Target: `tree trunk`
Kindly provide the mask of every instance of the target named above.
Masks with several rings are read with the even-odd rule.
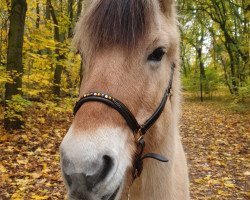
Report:
[[[60,64],[59,63],[63,58],[64,60],[64,55],[60,55],[60,51],[58,47],[57,47],[55,51],[57,55],[57,61],[55,70],[54,75],[54,82],[53,93],[56,97],[60,97],[61,89],[61,77],[63,69],[63,66]],[[64,33],[60,38],[60,35],[59,24],[57,19],[55,11],[51,3],[51,0],[48,0],[48,3],[50,8],[50,12],[54,25],[55,23],[54,30],[54,40],[58,42],[59,43],[64,41],[65,37]]]
[[[205,31],[201,30],[201,38],[199,42],[197,50],[197,54],[199,62],[200,74],[200,99],[202,103],[203,101],[203,79],[207,78],[206,77],[205,73],[204,64],[202,56],[202,50],[204,39],[204,32]]]
[[[203,79],[205,75],[204,65],[202,59],[202,48],[198,48],[197,53],[198,58],[199,62],[200,74],[200,99],[202,103],[203,101]]]
[[[236,78],[235,65],[235,59],[233,53],[233,49],[232,51],[230,44],[231,46],[230,42],[228,45],[226,42],[225,46],[229,55],[230,60],[230,64],[231,78],[233,92],[234,94],[238,94],[238,86]]]
[[[46,20],[50,20],[50,4],[49,6],[50,0],[46,0],[46,5],[45,16]]]
[[[7,72],[11,77],[13,81],[5,84],[5,100],[11,100],[13,95],[18,95],[18,94],[22,95],[22,75],[23,75],[22,56],[23,42],[24,32],[25,20],[27,8],[26,0],[12,0],[11,8],[10,21],[10,27],[8,37],[7,63]],[[5,114],[4,123],[4,127],[8,130],[16,129],[20,129],[23,125],[23,121],[18,118],[11,119]],[[6,103],[6,111],[9,109]],[[18,115],[23,115],[19,111]]]
[[[61,91],[61,79],[63,68],[63,66],[59,64],[56,64],[56,66],[54,74],[54,83],[53,94],[57,96],[58,97],[60,97]],[[63,57],[61,56],[57,56],[57,62],[59,62]]]
[[[36,28],[39,29],[40,23],[40,10],[39,1],[37,0],[36,5],[36,16],[37,14],[36,19]]]
[[[68,32],[68,38],[71,38],[73,35],[73,24],[74,26],[73,19],[73,0],[68,0],[68,15],[70,22]]]
[[[233,92],[234,94],[238,94],[238,90],[237,77],[235,67],[236,69],[236,59],[233,52],[234,52],[234,50],[233,48],[237,49],[236,46],[236,44],[231,37],[227,30],[225,22],[221,22],[220,25],[221,28],[224,34],[225,38],[225,42],[224,44],[227,51],[230,59],[230,63],[231,79]]]
[[[227,85],[231,95],[232,94],[234,93],[232,88],[229,82],[226,68],[226,63],[222,57],[221,59],[222,65],[223,67],[224,75],[226,83],[226,85]]]
[[[77,9],[76,22],[80,16],[82,10],[82,6],[83,0],[78,0]]]
[[[200,73],[202,78],[205,79],[206,77],[204,65],[204,63],[202,59],[202,48],[199,48],[198,51],[198,56],[200,69]]]

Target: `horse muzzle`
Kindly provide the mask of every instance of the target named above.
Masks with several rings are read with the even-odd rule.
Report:
[[[105,155],[99,158],[99,160],[94,161],[87,163],[86,162],[84,167],[81,173],[69,162],[72,162],[63,156],[62,157],[62,164],[63,176],[68,187],[68,193],[69,199],[80,200],[80,199],[89,200],[114,200],[119,190],[120,186],[118,186],[113,192],[113,187],[109,188],[109,181],[115,176],[114,163],[113,158],[109,156]]]
[[[65,184],[68,190],[68,198],[71,200],[112,200],[119,199],[123,186],[126,172],[131,163],[129,152],[125,150],[126,135],[121,133],[121,129],[102,129],[94,133],[87,135],[73,134],[73,131],[69,130],[64,139],[60,147],[61,159],[61,169]],[[119,139],[120,143],[117,142]]]

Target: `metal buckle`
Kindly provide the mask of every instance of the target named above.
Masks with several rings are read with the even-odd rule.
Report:
[[[137,144],[144,138],[144,136],[141,130],[141,128],[134,134],[135,136],[135,137]]]

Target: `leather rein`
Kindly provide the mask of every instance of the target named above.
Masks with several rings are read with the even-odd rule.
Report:
[[[146,120],[141,126],[138,122],[134,116],[131,112],[122,102],[115,98],[107,94],[99,92],[93,92],[83,95],[76,103],[74,107],[73,114],[75,116],[77,112],[84,103],[93,101],[103,103],[119,112],[125,120],[132,131],[136,139],[137,147],[137,152],[135,161],[134,165],[133,178],[135,179],[140,176],[143,169],[143,160],[147,158],[152,158],[162,162],[169,162],[166,158],[158,154],[152,153],[143,154],[144,149],[145,145],[144,137],[148,130],[157,120],[160,116],[163,111],[169,96],[171,95],[171,92],[174,72],[175,66],[175,62],[171,66],[171,72],[169,82],[162,99],[158,107],[148,120]]]

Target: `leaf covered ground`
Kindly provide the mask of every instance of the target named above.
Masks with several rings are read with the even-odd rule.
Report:
[[[207,103],[189,102],[185,101],[183,108],[183,113],[181,123],[181,132],[185,150],[187,154],[191,184],[191,193],[192,199],[200,199],[237,200],[250,199],[250,156],[249,152],[250,132],[250,115],[246,113],[244,114],[234,113],[216,105],[213,103]]]
[[[181,122],[181,132],[184,145],[188,159],[191,185],[190,186],[192,199],[219,199],[238,200],[249,199],[250,195],[249,191],[250,187],[250,169],[249,142],[250,137],[249,114],[240,114],[229,111],[212,103],[202,103],[189,101],[185,101],[183,108],[183,112]],[[51,104],[41,104],[39,105],[33,105],[27,112],[25,116],[26,122],[26,127],[24,131],[16,132],[12,134],[7,134],[4,130],[1,123],[0,130],[0,200],[15,199],[65,199],[65,191],[60,174],[58,149],[63,136],[66,132],[71,120],[71,104],[64,104],[59,106]],[[4,114],[1,114],[1,122]],[[58,110],[53,108],[58,106]],[[0,108],[1,113],[4,109]]]

